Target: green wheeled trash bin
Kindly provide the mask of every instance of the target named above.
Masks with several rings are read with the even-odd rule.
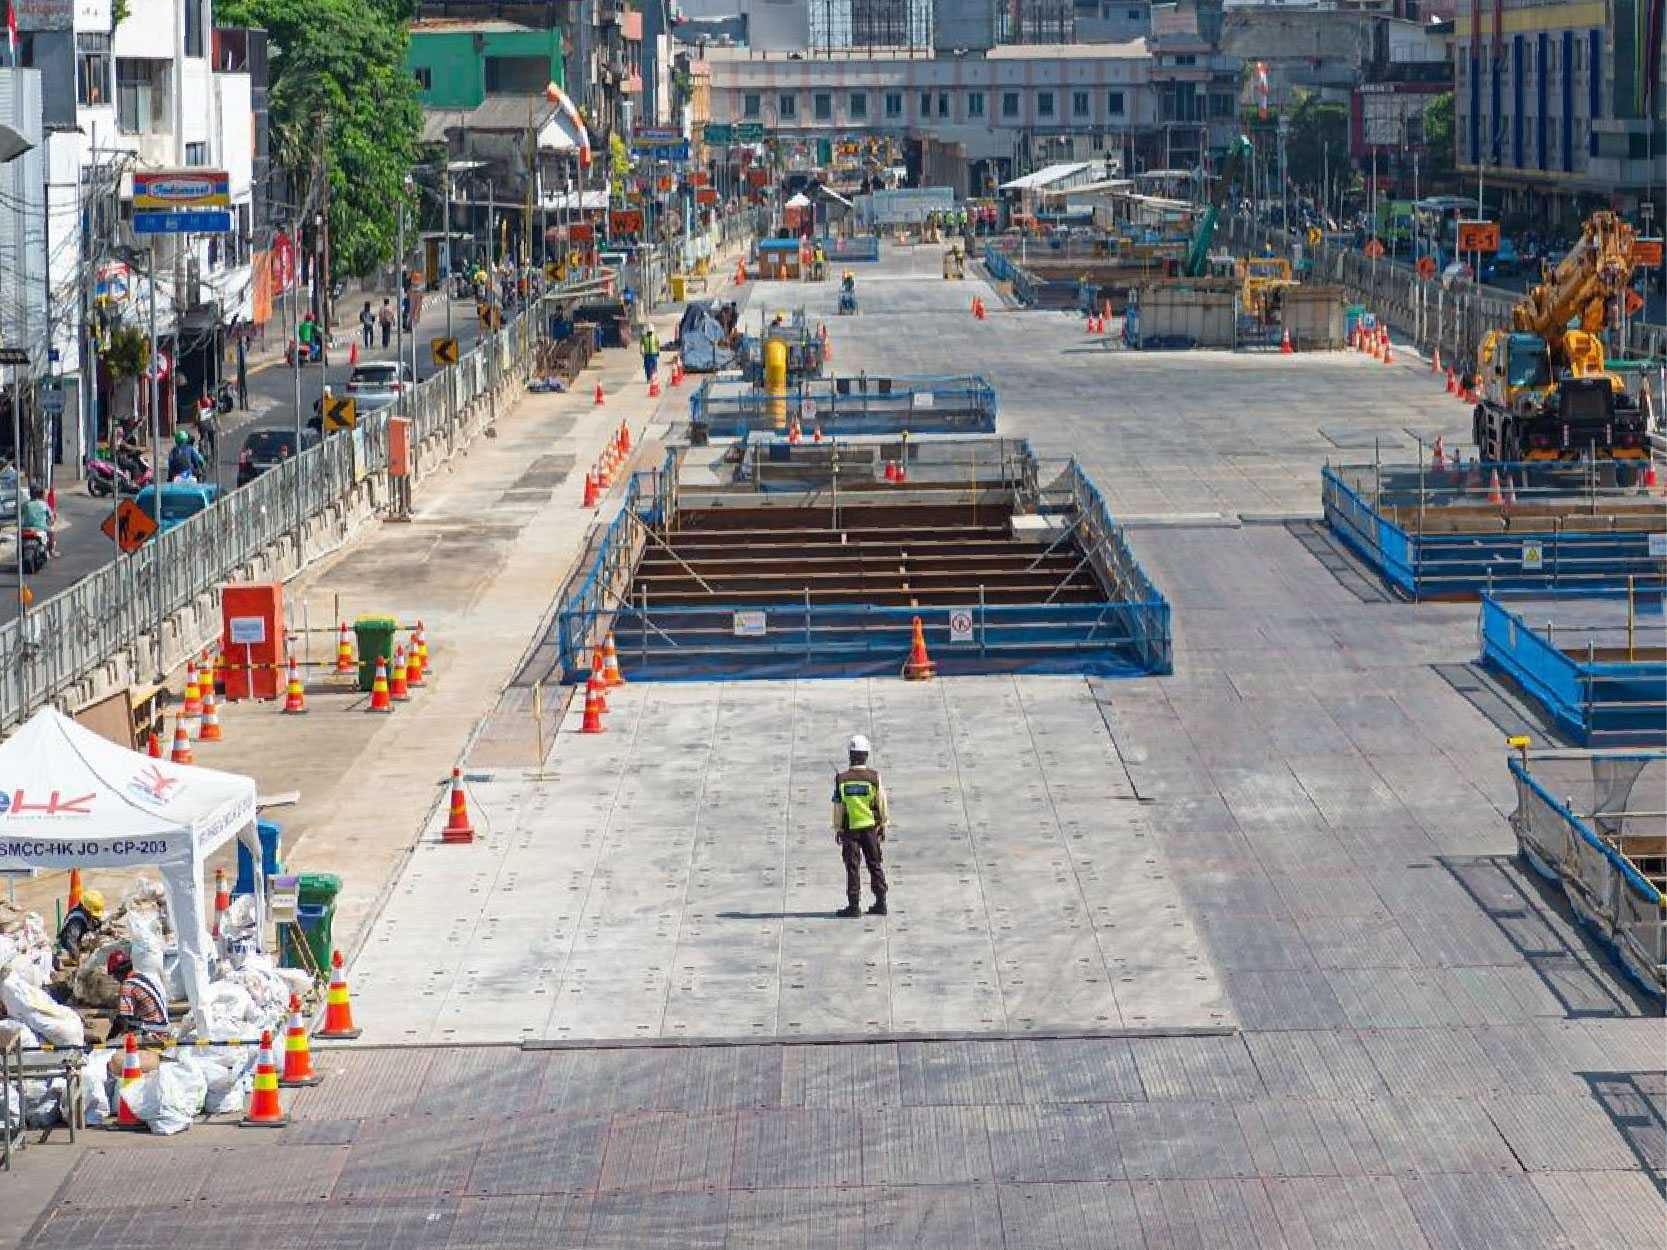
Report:
[[[316,968],[328,975],[333,951],[333,922],[336,910],[336,902],[342,883],[339,875],[322,873],[305,873],[298,876],[298,926],[311,954]],[[282,929],[280,961],[284,967],[306,968],[307,964],[294,945],[294,929],[286,927]]]
[[[376,663],[379,658],[386,660],[391,674],[393,664],[395,639],[399,625],[395,618],[386,616],[360,616],[354,623],[358,660],[358,690],[368,693],[372,690]]]

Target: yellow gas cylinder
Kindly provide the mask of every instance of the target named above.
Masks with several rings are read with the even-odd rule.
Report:
[[[763,349],[764,363],[764,385],[768,400],[767,408],[774,425],[779,430],[786,430],[787,419],[788,344],[780,339],[766,338]]]

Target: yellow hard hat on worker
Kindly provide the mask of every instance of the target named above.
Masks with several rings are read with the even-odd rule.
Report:
[[[104,897],[100,891],[92,889],[82,891],[80,905],[89,915],[96,919],[102,919],[106,905]]]

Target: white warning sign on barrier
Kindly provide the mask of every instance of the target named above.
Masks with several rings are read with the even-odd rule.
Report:
[[[1648,554],[1651,558],[1667,558],[1667,533],[1651,533],[1647,536]]]
[[[1525,541],[1522,545],[1521,566],[1526,571],[1536,571],[1542,569],[1544,564],[1544,552],[1543,543],[1539,541]]]
[[[767,614],[763,611],[735,611],[733,615],[733,635],[737,637],[765,637],[767,630]]]
[[[950,643],[970,642],[974,639],[972,610],[964,608],[951,609],[949,617]]]

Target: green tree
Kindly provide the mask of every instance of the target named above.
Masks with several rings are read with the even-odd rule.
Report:
[[[414,78],[407,70],[408,24],[414,0],[219,0],[214,10],[218,24],[258,26],[268,31],[271,42],[271,140],[273,161],[287,171],[298,196],[305,197],[312,184],[322,125],[330,199],[329,219],[332,267],[337,274],[364,275],[388,261],[393,253],[404,179],[414,162],[422,122]]]
[[[1456,157],[1455,134],[1455,106],[1454,93],[1449,91],[1435,96],[1425,109],[1423,117],[1424,140],[1429,162],[1429,179],[1432,184],[1448,181],[1454,177]]]
[[[611,195],[616,202],[624,203],[626,192],[626,181],[632,171],[632,162],[629,150],[623,138],[617,132],[609,136],[609,170]]]
[[[1303,94],[1290,111],[1290,126],[1286,149],[1287,173],[1294,186],[1317,189],[1328,169],[1332,180],[1336,179],[1349,165],[1348,111],[1344,105],[1323,102],[1315,95]]]

